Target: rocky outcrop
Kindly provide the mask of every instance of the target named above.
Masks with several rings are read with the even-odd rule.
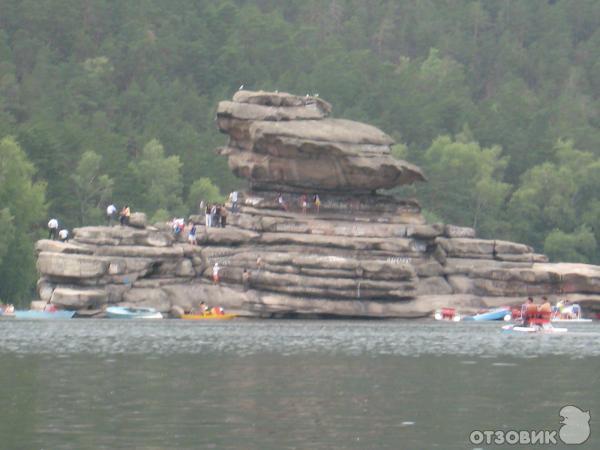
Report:
[[[426,179],[419,168],[407,162],[394,159],[390,154],[390,146],[395,142],[386,134],[372,126],[352,121],[327,117],[331,109],[330,105],[316,97],[300,97],[284,93],[274,93],[241,91],[234,96],[233,101],[220,102],[217,112],[218,128],[230,136],[229,144],[219,151],[228,157],[230,167],[235,174],[250,181],[254,189],[293,192],[302,191],[367,193],[383,188],[388,188]]]
[[[328,118],[332,106],[318,98],[278,93],[239,91],[230,102],[220,102],[216,118],[220,129],[229,135],[229,143],[220,151],[228,157],[232,171],[248,180],[252,188],[239,195],[236,211],[229,214],[227,229],[198,227],[195,246],[172,234],[168,226],[147,226],[144,214],[133,214],[129,226],[75,228],[70,243],[42,240],[37,243],[40,299],[67,308],[95,314],[111,304],[150,306],[176,316],[197,308],[202,301],[257,316],[418,317],[430,315],[435,309],[448,306],[471,312],[481,308],[521,302],[528,295],[568,298],[593,309],[600,306],[600,267],[577,264],[552,264],[526,244],[478,238],[472,228],[426,223],[416,200],[401,200],[372,191],[425,179],[419,168],[390,157],[391,138],[376,128],[351,121]],[[218,262],[220,284],[212,284],[213,266]],[[192,216],[192,221],[203,221],[203,216]],[[319,206],[311,194],[318,193]]]

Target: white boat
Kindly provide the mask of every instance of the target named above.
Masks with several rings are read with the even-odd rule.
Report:
[[[544,325],[546,326],[534,325],[527,326],[516,324],[510,324],[502,327],[503,332],[528,333],[553,334],[567,333],[568,329],[566,328],[560,328],[554,327],[550,324]]]
[[[162,314],[153,308],[137,307],[111,306],[106,309],[106,315],[108,318],[127,319],[161,319],[163,318]]]
[[[594,320],[591,319],[581,318],[570,319],[562,318],[557,318],[555,319],[551,319],[552,323],[590,323]]]
[[[581,309],[580,305],[576,304],[570,304],[564,305],[561,301],[553,308],[553,314],[551,320],[554,323],[589,323],[593,321],[590,319],[582,318],[581,313]]]

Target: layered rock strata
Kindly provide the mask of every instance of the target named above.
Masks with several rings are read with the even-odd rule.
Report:
[[[419,168],[407,162],[394,159],[390,154],[390,146],[395,142],[386,134],[372,126],[348,120],[329,118],[331,106],[319,98],[294,96],[290,94],[240,91],[234,95],[233,101],[220,102],[217,111],[217,123],[220,130],[230,136],[229,143],[219,151],[228,157],[230,167],[235,174],[248,180],[254,189],[290,192],[298,192],[303,190],[324,192],[365,193],[426,179]]]
[[[198,227],[197,245],[189,245],[182,236],[176,238],[166,226],[145,227],[142,216],[136,216],[135,227],[89,227],[75,229],[70,243],[43,240],[38,242],[39,297],[62,308],[75,308],[88,315],[99,313],[109,304],[152,306],[163,312],[193,310],[203,301],[257,316],[414,317],[428,316],[437,308],[448,306],[471,312],[481,308],[521,302],[527,295],[568,298],[594,310],[600,306],[600,267],[577,264],[551,264],[529,246],[512,242],[477,238],[473,229],[425,222],[417,201],[396,199],[373,191],[426,179],[418,167],[390,157],[391,138],[372,126],[328,117],[332,106],[318,98],[278,93],[239,91],[230,102],[220,102],[216,118],[220,130],[230,135],[228,144],[219,151],[228,157],[231,170],[248,180],[252,188],[240,194],[236,210],[229,215],[227,229]],[[220,267],[220,285],[212,284],[212,271],[216,262]],[[313,194],[319,194],[320,207],[313,200]],[[201,223],[203,215],[192,218]]]

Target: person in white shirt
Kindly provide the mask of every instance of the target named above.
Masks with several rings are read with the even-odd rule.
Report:
[[[231,206],[232,204],[231,209],[232,212],[236,212],[237,210],[238,196],[238,192],[236,191],[234,191],[230,194]]]
[[[114,204],[110,204],[106,209],[107,221],[107,225],[110,226],[112,225],[113,221],[116,217],[115,215],[117,211],[117,209],[115,205]]]
[[[58,228],[58,223],[57,219],[53,218],[48,222],[49,234],[48,239],[56,240],[57,236]]]
[[[62,242],[64,242],[68,241],[68,236],[69,234],[67,229],[61,229],[59,233],[58,232],[59,240]]]
[[[220,267],[218,262],[216,262],[213,267],[213,274],[212,272],[213,279],[213,283],[215,284],[219,284],[220,280],[219,275]]]

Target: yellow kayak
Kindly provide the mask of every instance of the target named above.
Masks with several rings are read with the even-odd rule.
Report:
[[[235,314],[229,314],[185,314],[180,318],[187,320],[229,320],[238,316]]]

